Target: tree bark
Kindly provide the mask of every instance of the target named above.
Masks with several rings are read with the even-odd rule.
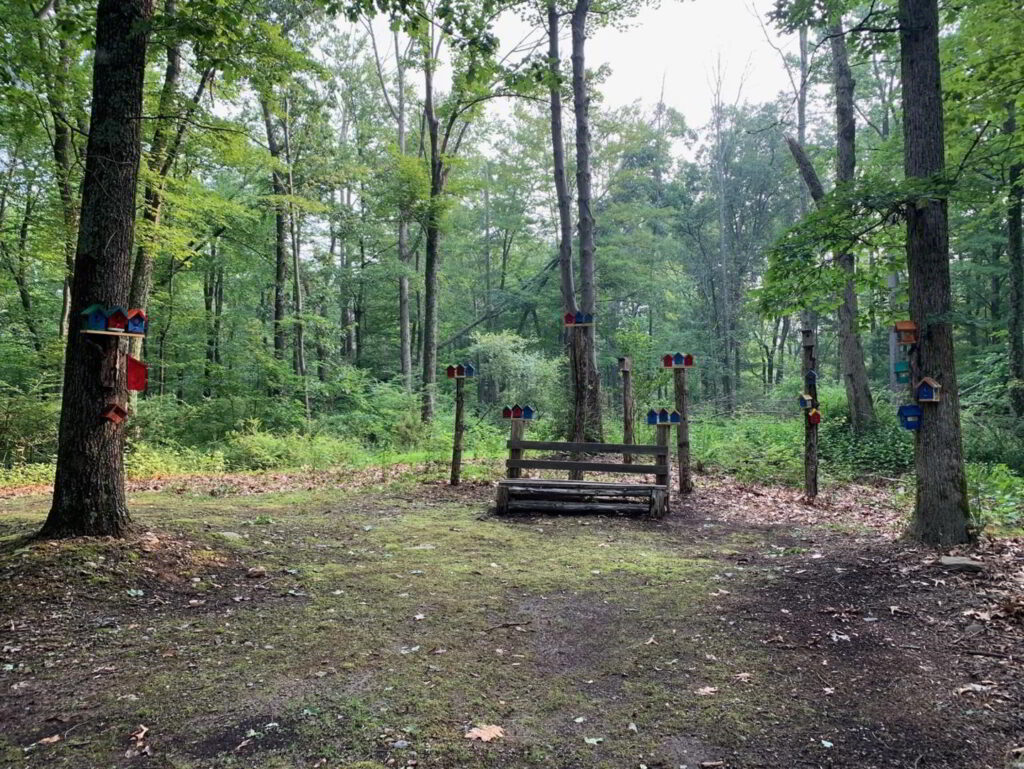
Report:
[[[858,303],[854,277],[856,261],[852,252],[837,253],[838,266],[848,275],[838,316],[841,369],[846,392],[851,425],[855,433],[862,433],[874,425],[876,420],[863,349],[858,330]],[[836,188],[852,183],[855,177],[855,162],[856,130],[854,96],[854,82],[849,63],[842,26],[838,24],[829,29],[831,43],[834,85],[836,101],[836,127],[837,145]]]
[[[280,172],[275,168],[271,175],[272,190],[279,199],[275,204],[275,267],[273,325],[274,351],[276,358],[283,359],[286,347],[286,335],[285,324],[288,260],[286,211],[284,202],[280,199],[286,194],[286,186]],[[260,101],[266,132],[269,152],[275,162],[279,159],[281,152],[268,101],[264,96]]]
[[[572,80],[576,129],[577,195],[582,312],[596,315],[596,254],[591,186],[591,142],[589,122],[589,96],[587,90],[585,63],[586,21],[591,5],[590,0],[577,0],[571,19],[572,45]],[[601,414],[600,381],[597,367],[596,326],[591,325],[573,333],[579,340],[580,349],[576,353],[582,362],[586,392],[586,415],[585,440],[601,442],[603,434]]]
[[[423,422],[431,422],[435,411],[437,351],[439,246],[441,233],[440,210],[445,178],[438,116],[435,111],[433,82],[434,74],[434,62],[429,57],[424,67],[425,87],[424,114],[429,136],[430,198],[426,224],[426,247],[424,271],[424,287],[422,373],[423,386],[421,412]],[[433,47],[431,43],[426,55],[433,58]]]
[[[81,324],[81,312],[90,304],[123,305],[129,297],[135,217],[135,196],[141,149],[141,118],[147,42],[147,23],[153,12],[152,0],[100,0],[96,14],[96,50],[93,73],[93,97],[79,232],[72,289],[72,306],[66,358],[53,503],[40,535],[47,537],[123,535],[131,523],[125,497],[123,467],[123,426],[100,416],[110,403],[126,404],[122,340],[115,337],[94,337],[77,333]]]
[[[916,432],[915,457],[917,476],[916,503],[910,529],[912,538],[933,546],[948,546],[972,539],[962,446],[959,397],[956,376],[952,325],[949,318],[952,306],[949,261],[947,199],[926,198],[909,202],[906,207],[911,319],[917,323],[919,342],[912,356],[912,371],[916,378],[930,376],[942,384],[941,401],[924,404],[920,427]],[[931,179],[944,171],[943,111],[941,95],[937,0],[899,0],[899,11],[903,109],[905,175],[909,179]]]
[[[1007,213],[1007,221],[1009,268],[1009,298],[1008,317],[1010,382],[1009,391],[1012,411],[1017,418],[1024,418],[1024,241],[1022,237],[1022,203],[1024,199],[1024,187],[1021,180],[1024,167],[1021,163],[1015,163],[1010,166],[1009,179],[1009,195]],[[1007,134],[1015,134],[1017,130],[1015,108],[1012,102],[1008,107]]]

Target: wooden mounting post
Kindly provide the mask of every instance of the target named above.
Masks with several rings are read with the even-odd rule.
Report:
[[[816,331],[809,312],[802,330],[802,368],[805,392],[811,396],[811,408],[818,409],[817,386]],[[804,443],[805,487],[805,496],[810,500],[816,499],[818,491],[818,425],[811,422],[809,409],[805,409],[805,439]]]
[[[622,356],[619,360],[619,369],[622,375],[623,409],[623,443],[630,445],[635,445],[634,424],[634,406],[631,376],[631,358]],[[623,461],[627,464],[632,463],[632,455],[628,453],[623,453]]]
[[[675,408],[680,416],[677,433],[677,453],[679,492],[685,494],[692,492],[693,488],[690,466],[690,447],[686,389],[686,368],[681,368],[673,368],[675,396]]]
[[[456,487],[460,482],[464,427],[464,378],[460,377],[455,379],[456,387],[456,405],[453,450],[452,454],[450,484]]]
[[[524,420],[514,419],[511,421],[510,438],[511,441],[522,441],[524,437]],[[511,479],[522,478],[522,468],[513,467],[509,467],[507,471],[507,477]],[[521,460],[523,457],[523,449],[519,448],[512,448],[509,452],[509,460]]]
[[[670,468],[670,455],[669,444],[671,425],[666,423],[661,423],[656,426],[656,444],[663,449],[656,456],[656,464]],[[668,486],[670,482],[670,474],[656,476],[656,484]]]

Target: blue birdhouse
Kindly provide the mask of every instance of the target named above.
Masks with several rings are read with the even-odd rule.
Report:
[[[584,323],[585,314],[581,311],[579,311],[575,314],[574,321],[575,324],[580,324]]]
[[[582,321],[586,324],[593,324],[594,322],[594,316],[591,314],[587,313],[585,314],[584,315],[584,321]]]
[[[467,362],[464,367],[465,375],[467,378],[476,376],[476,372],[475,368],[472,364]]]
[[[661,409],[658,414],[658,420],[659,424],[668,424],[670,419],[669,413],[667,409]]]
[[[938,402],[940,398],[941,385],[935,380],[929,377],[924,377],[918,383],[916,389],[916,400],[919,402]]]
[[[919,405],[913,404],[904,405],[899,408],[898,413],[901,425],[904,429],[911,430],[917,430],[920,426],[920,422],[923,411]]]
[[[677,411],[672,411],[669,416],[669,420],[671,424],[681,424],[681,414]]]
[[[656,425],[658,422],[658,413],[652,409],[647,413],[646,422],[649,425]]]
[[[809,409],[813,407],[813,399],[811,395],[806,393],[804,393],[799,396],[799,404],[802,409]]]
[[[127,321],[126,332],[133,334],[146,334],[148,323],[148,319],[145,312],[140,308],[131,309],[126,313]]]
[[[685,361],[685,356],[681,353],[676,352],[673,357],[673,363],[674,367],[680,367],[684,365]]]
[[[527,405],[523,407],[522,412],[522,418],[525,420],[531,420],[534,418],[535,412],[533,408]]]
[[[893,368],[896,381],[904,384],[909,383],[911,378],[910,365],[908,361],[896,361]]]
[[[92,304],[80,313],[84,317],[85,330],[96,331],[105,331],[107,328],[107,315],[103,306],[99,304]]]
[[[805,380],[808,390],[815,386],[817,379],[817,373],[813,369],[806,372],[805,376]]]

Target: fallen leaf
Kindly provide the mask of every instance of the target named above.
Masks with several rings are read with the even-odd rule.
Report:
[[[581,716],[574,718],[574,722],[580,724],[578,723],[582,723],[586,721],[586,717],[582,716]]]
[[[38,744],[53,744],[60,741],[62,737],[59,733],[51,736],[43,738],[38,740]]]
[[[646,646],[647,645],[653,645],[657,644],[657,641],[656,641],[654,636],[652,635],[648,640],[644,642]]]
[[[504,731],[502,727],[495,725],[483,725],[471,729],[463,736],[468,739],[488,742],[504,736]]]
[[[604,737],[584,737],[584,742],[589,745],[597,745],[604,741]]]
[[[719,691],[718,687],[706,686],[695,690],[695,693],[700,696],[710,696],[718,693]]]
[[[748,672],[742,672],[734,675],[733,678],[736,681],[742,683],[748,683],[752,681],[753,674]]]

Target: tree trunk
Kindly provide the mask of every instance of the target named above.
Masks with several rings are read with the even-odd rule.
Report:
[[[280,172],[275,168],[271,175],[271,182],[274,195],[279,197],[275,205],[275,267],[273,324],[274,352],[276,358],[283,359],[286,347],[286,332],[285,325],[288,261],[286,207],[281,198],[286,195],[286,186]],[[260,101],[265,127],[269,152],[274,161],[278,160],[281,152],[267,99],[263,97]]]
[[[594,224],[591,195],[591,141],[589,123],[589,96],[587,90],[585,63],[586,19],[590,9],[590,0],[577,0],[571,19],[572,43],[572,80],[576,129],[577,193],[582,312],[596,315],[596,293]],[[601,442],[603,434],[601,414],[600,380],[597,368],[596,326],[590,325],[573,334],[580,339],[578,354],[582,361],[586,387],[586,417],[585,440]]]
[[[66,359],[53,504],[40,535],[47,537],[125,535],[130,519],[125,497],[122,452],[123,426],[101,417],[109,403],[125,405],[127,396],[121,338],[78,334],[82,312],[89,304],[123,305],[129,297],[135,215],[135,195],[141,149],[140,134],[148,23],[153,11],[152,0],[100,0],[96,14],[96,35],[90,128],[72,293],[72,309]]]
[[[862,433],[873,425],[876,420],[863,349],[858,330],[858,303],[854,277],[856,261],[852,252],[836,254],[839,267],[848,275],[838,316],[841,369],[847,397],[851,425],[855,433]],[[837,160],[836,171],[836,188],[854,182],[856,157],[856,130],[854,96],[854,85],[841,24],[829,28],[831,44],[836,109]]]
[[[910,530],[911,537],[930,545],[945,546],[966,542],[972,538],[964,467],[952,326],[949,318],[952,306],[949,261],[947,199],[924,198],[907,204],[907,255],[910,283],[910,317],[917,323],[919,340],[911,360],[914,377],[931,376],[943,385],[939,403],[925,403],[915,443],[917,482],[916,503]],[[937,0],[899,0],[899,10],[903,108],[905,176],[909,179],[930,179],[944,172],[943,118],[938,37],[939,26]]]
[[[293,288],[293,302],[295,314],[294,330],[295,334],[295,364],[296,374],[300,379],[303,392],[303,401],[307,420],[311,418],[311,408],[305,347],[305,327],[303,286],[301,268],[301,258],[300,215],[289,201],[288,210],[291,240]],[[290,102],[286,96],[285,105],[284,132],[284,150],[287,167],[287,186],[290,199],[296,196],[291,145]]]
[[[1010,185],[1007,218],[1009,269],[1009,302],[1008,315],[1010,386],[1009,391],[1012,411],[1018,419],[1024,418],[1024,242],[1022,238],[1022,201],[1024,197],[1024,186],[1021,181],[1024,165],[1015,162],[1010,168],[1009,181]],[[1015,106],[1011,103],[1008,107],[1009,112],[1006,127],[1006,133],[1016,134]]]
[[[422,373],[423,389],[421,415],[423,422],[431,422],[435,411],[437,351],[439,245],[440,241],[440,208],[444,187],[444,162],[439,134],[439,122],[435,112],[433,86],[433,65],[429,60],[424,68],[425,84],[424,114],[429,134],[430,202],[426,225],[426,252],[425,256]],[[431,45],[427,56],[433,56],[433,45]]]

